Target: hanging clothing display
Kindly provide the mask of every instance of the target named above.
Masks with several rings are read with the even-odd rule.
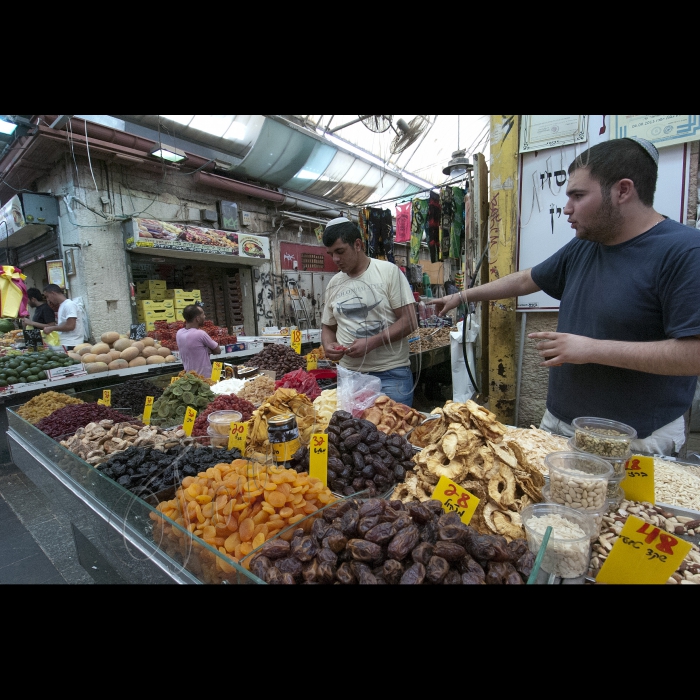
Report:
[[[425,230],[428,208],[428,200],[424,199],[414,198],[412,202],[411,217],[410,252],[409,262],[414,265],[418,264],[419,260],[420,244]]]
[[[396,231],[395,242],[401,243],[410,241],[411,235],[411,211],[412,207],[411,202],[403,204],[396,205]]]
[[[368,208],[363,208],[358,211],[358,224],[362,234],[362,238],[365,252],[369,257],[375,257],[374,253],[374,249],[370,250],[370,244],[369,225],[368,225],[370,209]]]
[[[464,248],[465,238],[465,196],[466,192],[463,188],[457,187],[452,187],[454,209],[450,232],[450,240],[449,257],[457,259],[461,259],[462,252]]]
[[[439,244],[440,248],[440,260],[447,259],[450,255],[450,239],[452,222],[454,217],[454,200],[452,187],[447,186],[440,189],[440,208],[441,206],[440,219]]]
[[[391,211],[387,209],[370,208],[368,220],[369,244],[369,250],[373,252],[372,256],[368,251],[368,255],[377,259],[382,259],[394,263],[393,246],[393,221]]]
[[[440,196],[436,193],[431,191],[428,206],[427,228],[428,238],[428,243],[431,263],[441,261],[439,231],[440,233]]]

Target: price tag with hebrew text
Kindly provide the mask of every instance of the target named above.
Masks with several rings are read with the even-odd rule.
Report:
[[[625,463],[626,478],[620,483],[628,500],[644,501],[655,504],[654,476],[654,458],[647,456],[634,455]]]
[[[104,406],[110,407],[111,405],[111,390],[107,389],[104,389],[103,392],[102,402]]]
[[[223,362],[213,362],[212,369],[211,380],[216,383],[220,380],[221,373],[223,365]]]
[[[185,417],[183,423],[183,429],[188,437],[192,436],[191,435],[192,431],[197,414],[196,410],[189,405],[186,410]]]
[[[322,481],[325,487],[327,484],[328,446],[328,435],[321,433],[315,433],[311,435],[311,440],[309,445],[310,459],[309,475]]]
[[[245,456],[246,448],[246,443],[249,425],[248,422],[231,422],[230,427],[228,446],[228,450],[237,449],[240,451],[242,456]]]
[[[600,583],[617,584],[665,584],[669,578],[678,568],[691,549],[690,543],[654,526],[633,515],[629,515],[618,537],[597,576],[596,581]]]
[[[146,425],[150,425],[151,415],[154,398],[153,396],[147,396],[145,402],[145,406],[144,408],[142,422]]]
[[[317,357],[314,355],[308,355],[307,358],[307,371],[313,370],[318,368],[318,364]]]
[[[301,354],[301,341],[302,335],[300,330],[296,329],[291,332],[291,347],[297,354]]]
[[[468,525],[480,501],[480,499],[445,476],[441,476],[432,494],[432,498],[441,501],[445,512],[457,512],[465,525]]]

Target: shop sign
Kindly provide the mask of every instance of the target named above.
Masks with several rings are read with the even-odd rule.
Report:
[[[468,525],[480,501],[480,499],[445,476],[441,476],[432,494],[432,498],[438,500],[443,504],[443,508],[447,513],[454,512],[458,514],[465,525]]]
[[[634,455],[625,463],[626,477],[621,483],[625,496],[629,500],[640,501],[644,501],[655,504],[654,476],[654,457]]]
[[[248,422],[232,422],[230,425],[230,430],[228,444],[228,450],[238,449],[243,457],[245,455],[248,430],[249,425]]]
[[[131,221],[131,228],[125,244],[129,249],[142,248],[176,250],[229,256],[252,260],[270,260],[270,244],[267,238],[248,234],[200,227],[185,224],[159,221],[134,217]]]
[[[664,584],[678,568],[691,549],[692,544],[652,525],[630,514],[608,556],[598,574],[595,582],[613,584]]]
[[[4,239],[23,228],[26,224],[19,196],[15,194],[0,210],[0,241]],[[5,222],[4,226],[1,222]]]
[[[328,440],[328,435],[321,433],[315,433],[311,436],[310,447],[310,460],[309,473],[310,477],[319,479],[327,487]]]

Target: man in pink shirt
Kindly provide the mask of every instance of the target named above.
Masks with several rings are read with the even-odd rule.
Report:
[[[210,354],[216,355],[220,353],[220,346],[207,333],[200,329],[206,320],[204,310],[196,305],[188,305],[183,310],[183,317],[185,321],[185,328],[180,329],[176,335],[176,342],[185,371],[194,371],[206,378],[211,378],[212,368],[210,360]]]

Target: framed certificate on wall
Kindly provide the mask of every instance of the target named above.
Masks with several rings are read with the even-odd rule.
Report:
[[[65,289],[66,286],[63,260],[46,260],[47,276],[49,284],[57,284],[61,289]]]

